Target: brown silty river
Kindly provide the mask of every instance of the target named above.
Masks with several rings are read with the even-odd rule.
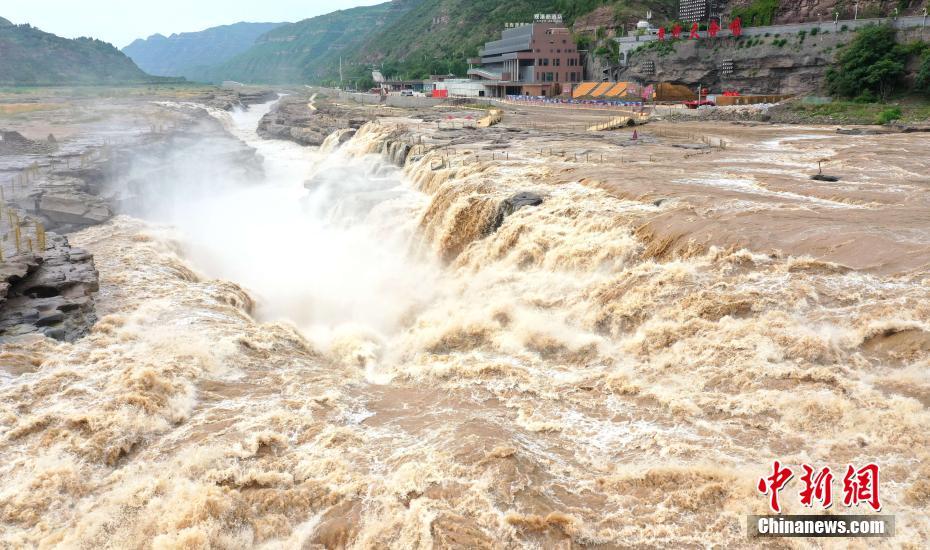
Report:
[[[640,128],[641,144],[622,148],[579,132],[538,129],[510,142],[506,160],[491,159],[493,141],[523,120],[515,113],[491,139],[429,151],[398,170],[372,154],[417,122],[400,118],[370,123],[338,149],[333,140],[318,151],[258,138],[253,129],[268,105],[222,118],[230,130],[265,156],[266,182],[217,184],[214,195],[171,202],[143,219],[126,216],[71,236],[72,242],[93,252],[101,278],[97,326],[74,345],[31,338],[0,350],[0,539],[5,547],[132,548],[640,548],[755,547],[746,534],[746,514],[769,514],[768,499],[755,488],[776,461],[845,470],[846,465],[880,464],[883,513],[897,516],[894,539],[775,539],[770,547],[927,547],[930,531],[930,134],[838,135],[833,128],[658,123]],[[536,192],[544,201],[498,220],[499,202],[519,191]],[[797,478],[780,496],[784,512],[801,514]],[[819,161],[839,182],[811,182]],[[693,150],[694,136],[726,146]],[[438,140],[442,129],[419,130]],[[856,512],[835,504],[830,513]]]

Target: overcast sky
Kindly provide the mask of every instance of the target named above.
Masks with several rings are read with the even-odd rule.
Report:
[[[145,38],[155,33],[168,34],[202,30],[210,27],[243,21],[256,22],[292,22],[341,9],[357,6],[378,4],[387,0],[147,0],[143,2],[120,0],[4,0],[0,5],[0,16],[17,24],[28,23],[44,31],[68,38],[87,36],[101,39],[122,48],[137,38]]]

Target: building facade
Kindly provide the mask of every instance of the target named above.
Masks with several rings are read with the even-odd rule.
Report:
[[[683,22],[689,23],[698,22],[707,22],[713,19],[719,20],[725,3],[721,0],[680,0],[679,19]]]
[[[487,42],[477,58],[469,58],[468,77],[485,85],[486,96],[499,97],[510,95],[555,96],[569,91],[572,84],[583,81],[583,68],[580,55],[568,29],[560,23],[550,20],[541,23],[538,18],[536,23],[514,25],[505,29],[500,40]]]

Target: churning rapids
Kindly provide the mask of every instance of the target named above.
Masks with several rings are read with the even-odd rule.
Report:
[[[769,509],[755,485],[776,460],[842,469],[848,464],[880,463],[884,510],[897,516],[896,546],[922,547],[930,540],[929,283],[918,276],[882,276],[809,259],[716,248],[671,259],[658,257],[636,231],[642,220],[665,213],[668,205],[626,200],[584,182],[548,183],[543,161],[514,168],[474,163],[455,171],[434,169],[432,152],[397,169],[375,155],[393,136],[391,121],[369,123],[342,146],[337,135],[318,150],[257,138],[255,126],[270,104],[235,114],[213,113],[264,158],[264,181],[238,181],[221,167],[199,166],[196,151],[178,152],[177,180],[163,182],[144,217],[123,217],[72,236],[72,242],[93,252],[101,275],[97,326],[74,345],[38,338],[4,346],[0,376],[0,520],[3,546],[354,548],[675,547],[746,546],[745,515]],[[500,201],[522,189],[542,193],[543,204],[519,209],[497,226]],[[789,513],[802,510],[786,490],[783,505]],[[783,546],[831,545],[784,538]]]

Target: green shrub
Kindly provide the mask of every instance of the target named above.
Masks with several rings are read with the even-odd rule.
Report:
[[[895,107],[886,108],[879,113],[876,119],[876,124],[887,124],[902,117],[902,113],[899,107],[895,106]]]
[[[836,65],[827,72],[827,85],[831,95],[850,98],[858,96],[867,90],[873,92],[883,101],[898,86],[905,71],[906,53],[903,47],[895,43],[895,30],[887,25],[870,25],[857,31],[855,38],[838,53]]]
[[[592,40],[590,36],[586,34],[577,34],[573,37],[578,50],[587,50],[591,47]]]
[[[815,36],[818,34],[819,30],[819,28],[817,27],[815,27],[811,29],[810,34],[811,36]]]
[[[764,26],[771,25],[779,3],[778,0],[754,0],[749,6],[733,8],[732,13],[732,17],[739,17],[745,26]]]

